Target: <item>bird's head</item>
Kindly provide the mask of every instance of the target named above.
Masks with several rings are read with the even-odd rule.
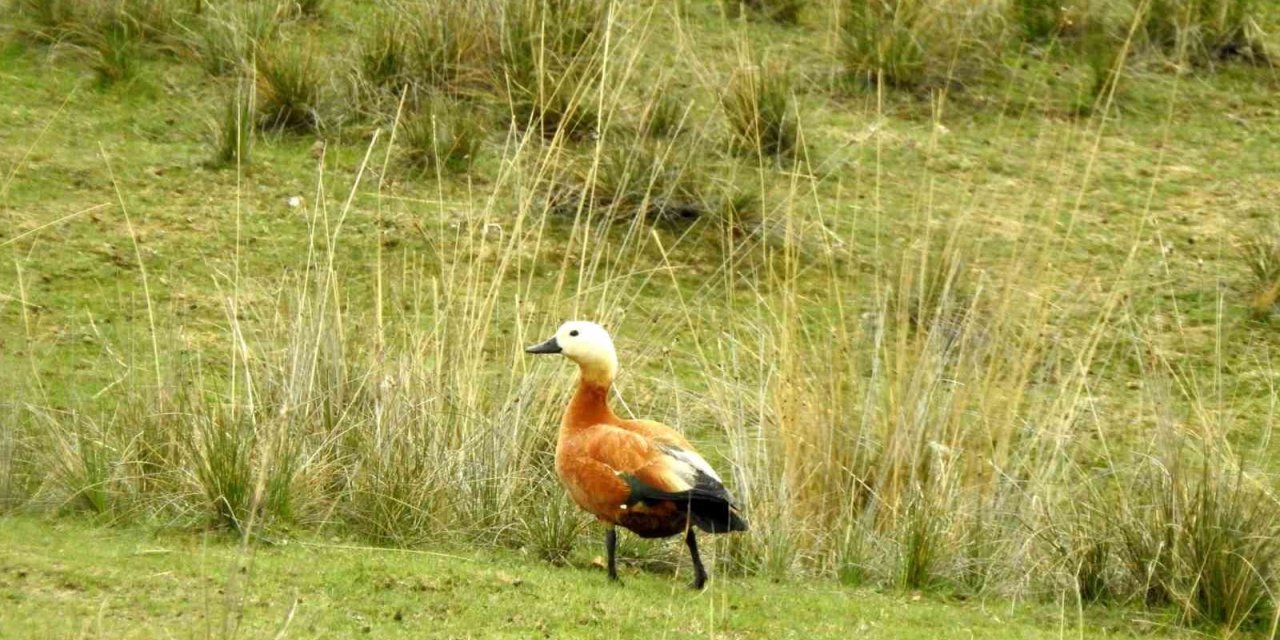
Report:
[[[551,338],[539,344],[528,347],[524,351],[533,354],[562,354],[574,361],[580,366],[584,379],[600,383],[606,383],[612,380],[618,368],[617,356],[611,337],[605,329],[597,324],[585,321],[570,321],[563,324]]]

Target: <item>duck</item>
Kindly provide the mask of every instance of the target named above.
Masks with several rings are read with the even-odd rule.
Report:
[[[524,349],[529,354],[560,354],[579,365],[578,384],[563,414],[557,440],[554,465],[557,476],[574,503],[604,524],[608,579],[617,582],[616,552],[619,526],[643,538],[666,538],[682,534],[693,564],[694,577],[690,587],[703,590],[709,576],[701,560],[695,530],[713,534],[747,531],[749,526],[738,504],[714,469],[679,431],[656,421],[620,418],[609,406],[609,396],[618,368],[618,357],[610,334],[601,325],[587,321],[566,321],[550,339]]]

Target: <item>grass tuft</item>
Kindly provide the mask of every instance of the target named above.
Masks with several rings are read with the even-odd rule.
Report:
[[[65,33],[75,27],[82,17],[83,3],[76,0],[17,0],[9,8],[17,17],[26,19],[30,25],[24,32],[27,36],[39,41],[48,42],[55,42]]]
[[[272,41],[279,34],[280,20],[277,7],[269,3],[235,3],[230,6],[215,4],[207,6],[191,22],[192,26],[187,29],[187,46],[210,75],[221,76],[253,69],[253,54],[259,47]]]
[[[494,49],[494,8],[491,4],[474,0],[459,2],[430,2],[412,9],[406,8],[385,20],[393,21],[375,29],[366,59],[382,59],[381,77],[393,79],[398,89],[408,84],[414,96],[424,98],[434,92],[463,95],[482,86]],[[392,37],[403,38],[400,44],[387,42]],[[396,67],[400,67],[396,75],[387,75]]]
[[[246,419],[216,414],[195,416],[193,423],[194,428],[186,442],[188,453],[194,465],[194,479],[205,500],[204,512],[209,513],[216,524],[240,531],[247,524],[255,506],[253,457],[255,442],[254,426]]]
[[[113,494],[114,486],[112,474],[113,462],[122,454],[114,448],[115,443],[100,423],[84,416],[72,417],[70,429],[58,424],[54,432],[61,454],[52,466],[48,479],[55,483],[60,494],[66,496],[63,503],[66,508],[83,510],[96,514],[108,514],[116,505]]]
[[[91,49],[93,58],[91,65],[97,75],[100,86],[107,86],[132,79],[136,76],[141,65],[144,42],[140,25],[126,13],[113,11],[90,31],[82,32],[81,36]]]
[[[641,115],[639,129],[645,136],[656,138],[665,138],[674,136],[681,132],[683,125],[683,121],[687,112],[687,103],[676,96],[666,92],[656,92],[652,99],[645,103],[644,110]]]
[[[555,186],[551,195],[552,210],[568,217],[590,212],[612,222],[642,222],[646,225],[657,224],[684,226],[698,220],[711,209],[705,186],[705,177],[680,160],[671,146],[636,139],[606,146],[598,154],[582,160],[568,171],[567,177]]]
[[[1262,3],[1255,0],[1150,0],[1147,11],[1139,17],[1141,32],[1151,44],[1180,61],[1204,64],[1220,60],[1240,59],[1248,62],[1266,63],[1269,59],[1260,25],[1262,18]]]
[[[215,131],[215,152],[213,160],[213,166],[223,167],[246,165],[250,163],[254,134],[254,120],[255,108],[252,87],[242,82],[237,84],[236,90],[227,100]]]
[[[311,47],[292,44],[277,44],[259,49],[256,61],[256,95],[260,126],[267,129],[301,132],[315,132],[322,124],[321,112],[325,80],[324,71],[320,60]]]
[[[392,13],[378,15],[369,29],[364,35],[358,55],[362,80],[375,87],[397,89],[401,83],[407,80],[410,63],[410,28],[402,16]]]
[[[1280,556],[1280,517],[1268,499],[1249,489],[1241,475],[1230,477],[1204,463],[1200,481],[1189,497],[1187,522],[1183,534],[1182,558],[1187,574],[1183,605],[1187,615],[1194,620],[1233,630],[1259,625],[1270,620],[1268,609],[1275,606],[1270,597],[1276,586],[1276,563]]]
[[[425,109],[408,116],[401,126],[400,138],[403,156],[409,165],[423,173],[433,173],[440,171],[451,173],[463,173],[469,170],[476,159],[483,143],[485,134],[482,124],[457,102],[439,98],[430,102]]]
[[[922,0],[850,0],[842,5],[839,56],[846,80],[862,86],[885,86],[909,90],[951,85],[961,73],[972,73],[990,66],[997,56],[993,48],[997,21],[991,20],[991,3],[965,3],[960,5]]]
[[[881,82],[894,87],[912,88],[924,84],[929,78],[936,45],[931,44],[939,34],[930,31],[926,25],[927,4],[920,0],[854,0],[848,3],[841,43],[841,60],[845,73],[850,79],[873,85]]]
[[[514,124],[519,128],[538,132],[548,140],[561,136],[570,139],[581,138],[594,128],[599,116],[594,111],[590,97],[600,69],[600,38],[611,3],[586,0],[515,0],[505,5],[500,21],[500,62],[496,71],[496,84],[505,93]]]
[[[947,510],[934,502],[934,497],[930,495],[932,489],[921,486],[913,489],[905,504],[899,522],[899,530],[896,534],[899,552],[897,586],[904,589],[918,590],[930,588],[937,580],[938,564],[942,558],[942,547],[945,543],[945,523],[942,518]]]
[[[1276,311],[1276,307],[1280,300],[1280,228],[1269,233],[1263,233],[1237,243],[1236,248],[1241,260],[1253,276],[1253,280],[1251,288],[1252,294],[1249,304],[1250,313],[1257,319],[1267,319]]]
[[[1068,9],[1062,0],[1013,0],[1009,3],[1010,21],[1021,30],[1021,36],[1026,42],[1041,43],[1051,41],[1059,36],[1068,24]]]
[[[917,240],[919,247],[913,247],[916,254],[912,264],[904,265],[899,272],[899,280],[891,291],[886,309],[897,325],[906,327],[923,339],[931,335],[953,336],[967,328],[975,300],[971,294],[974,284],[965,259],[965,249],[948,244],[954,237],[927,236]]]
[[[751,66],[738,69],[730,79],[721,100],[721,105],[733,135],[733,148],[740,152],[782,158],[795,150],[798,138],[798,125],[788,72],[780,67]]]
[[[541,483],[528,496],[530,503],[525,507],[529,515],[523,523],[522,542],[541,558],[549,562],[562,564],[568,561],[581,536],[587,528],[579,513],[579,508],[569,500],[560,487],[550,482]]]
[[[311,20],[316,20],[320,18],[324,15],[328,2],[327,0],[292,0],[289,3],[291,10],[300,17]]]

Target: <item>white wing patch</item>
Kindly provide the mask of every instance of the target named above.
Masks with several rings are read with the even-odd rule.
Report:
[[[670,456],[696,470],[712,478],[717,482],[723,484],[723,482],[716,472],[712,469],[708,462],[697,453],[676,447],[667,447],[663,449]],[[689,482],[693,482],[692,473]]]

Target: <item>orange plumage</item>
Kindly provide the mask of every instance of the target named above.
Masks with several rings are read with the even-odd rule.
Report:
[[[719,477],[681,434],[658,422],[620,419],[608,406],[607,397],[617,365],[611,339],[600,326],[584,322],[566,322],[552,339],[526,350],[532,353],[562,353],[577,362],[582,370],[578,387],[563,415],[556,450],[556,472],[574,502],[610,527],[606,536],[610,577],[616,579],[615,558],[616,535],[612,526],[619,525],[649,539],[685,533],[695,568],[694,586],[701,589],[707,578],[698,555],[693,526],[714,533],[746,530],[747,526]]]
[[[688,519],[670,500],[651,505],[625,506],[631,494],[631,487],[618,473],[628,473],[648,485],[665,492],[677,492],[685,489],[669,467],[669,458],[654,443],[667,442],[692,450],[684,438],[669,428],[657,424],[623,420],[613,414],[604,401],[606,390],[590,383],[582,382],[562,421],[556,452],[556,472],[576,503],[605,523],[621,525],[644,537],[664,537],[685,531]]]

